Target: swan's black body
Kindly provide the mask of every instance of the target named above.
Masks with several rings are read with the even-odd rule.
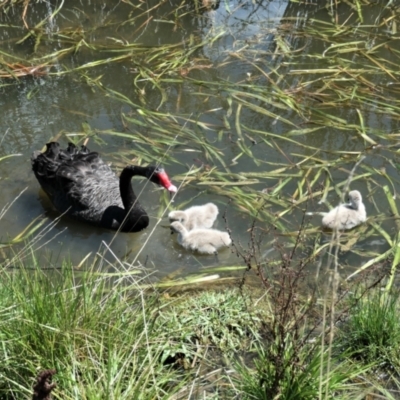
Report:
[[[74,145],[70,143],[66,150],[60,149],[58,143],[52,142],[47,144],[45,153],[35,151],[32,156],[32,168],[41,186],[46,193],[57,210],[78,219],[106,228],[128,232],[137,232],[147,227],[149,223],[149,218],[146,212],[139,203],[131,185],[131,178],[136,175],[142,176],[157,184],[161,185],[175,193],[176,187],[172,185],[163,169],[152,166],[145,167],[135,166],[127,166],[122,172],[119,179],[110,168],[99,156],[97,152],[91,152],[83,145],[80,150]]]

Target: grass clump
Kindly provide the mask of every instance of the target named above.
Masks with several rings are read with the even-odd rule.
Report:
[[[3,270],[0,282],[0,337],[2,345],[0,353],[0,392],[7,398],[21,398],[32,393],[33,378],[42,370],[50,368],[57,370],[55,396],[64,399],[102,399],[107,398],[132,399],[165,398],[167,389],[170,394],[184,379],[162,365],[160,361],[161,347],[155,337],[152,329],[157,307],[157,297],[153,295],[145,296],[132,286],[129,291],[111,285],[110,281],[91,271],[85,273],[74,271],[69,265],[64,265],[61,271],[47,275],[37,266],[32,270],[22,268],[11,273]]]
[[[156,292],[146,293],[133,279],[128,286],[125,279],[124,286],[93,267],[86,271],[75,269],[65,262],[61,270],[45,271],[34,260],[32,268],[21,264],[18,269],[1,271],[0,288],[0,377],[0,397],[10,399],[26,398],[32,395],[34,385],[36,393],[43,392],[42,387],[50,389],[45,393],[54,398],[73,399],[96,399],[113,398],[124,399],[185,398],[195,385],[197,393],[201,396],[209,390],[203,388],[204,382],[218,375],[217,381],[224,384],[214,383],[212,391],[217,395],[232,390],[226,375],[219,366],[223,359],[230,360],[236,351],[250,351],[259,338],[260,318],[248,304],[249,298],[241,295],[237,289],[224,292],[205,292],[182,296],[162,302]],[[206,372],[193,372],[195,364],[206,368]]]
[[[380,368],[390,369],[395,368],[397,372],[400,372],[400,344],[399,291],[393,291],[390,293],[378,290],[375,290],[358,299],[355,295],[352,301],[354,302],[347,320],[343,325],[339,337],[339,342],[341,346],[349,350],[354,358],[359,359],[366,363],[378,363]]]
[[[355,379],[362,376],[369,368],[358,366],[349,361],[337,360],[330,358],[329,350],[324,350],[319,346],[309,344],[302,347],[297,352],[297,347],[288,334],[283,362],[278,365],[275,361],[279,351],[276,342],[268,343],[258,347],[256,355],[254,368],[247,367],[241,363],[237,363],[240,379],[235,380],[242,393],[242,399],[248,399],[269,400],[274,399],[297,400],[311,400],[319,398],[333,399],[350,398],[355,399],[361,391],[359,387],[353,383]],[[332,363],[332,367],[328,369],[328,363]],[[277,377],[280,381],[277,386]]]
[[[228,356],[238,351],[250,350],[259,338],[259,331],[261,324],[260,316],[247,304],[250,299],[242,294],[236,289],[229,289],[223,292],[206,291],[198,293],[187,299],[178,299],[178,302],[159,314],[156,324],[159,332],[174,332],[173,336],[169,336],[166,341],[163,352],[163,359],[172,359],[177,361],[184,359],[185,366],[194,359],[194,355],[201,353],[208,347],[221,352]]]

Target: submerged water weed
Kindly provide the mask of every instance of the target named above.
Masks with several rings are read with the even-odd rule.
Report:
[[[124,105],[109,111],[116,114],[119,128],[70,130],[67,137],[114,137],[117,141],[131,144],[118,156],[124,163],[134,157],[140,163],[162,159],[191,169],[190,179],[186,179],[182,189],[206,190],[213,195],[230,198],[241,217],[256,216],[262,222],[272,224],[291,241],[306,204],[340,191],[343,184],[343,173],[362,155],[368,155],[362,172],[354,176],[354,184],[368,184],[369,200],[378,215],[387,211],[374,199],[387,185],[393,197],[397,193],[397,133],[383,130],[365,123],[379,119],[396,120],[399,107],[398,91],[394,83],[398,75],[393,59],[398,57],[395,35],[389,41],[383,27],[396,30],[390,24],[398,18],[398,8],[382,7],[375,21],[363,22],[361,10],[356,16],[351,7],[340,9],[330,1],[327,10],[319,2],[308,6],[291,2],[281,20],[251,20],[245,24],[254,27],[252,34],[243,38],[239,32],[232,46],[221,46],[221,40],[232,31],[231,20],[236,17],[234,10],[228,11],[221,6],[215,10],[221,29],[213,29],[211,14],[205,23],[209,30],[198,24],[202,14],[185,2],[171,8],[164,8],[164,2],[134,4],[121,2],[98,15],[96,9],[79,10],[64,2],[42,14],[36,2],[28,1],[14,11],[21,15],[26,29],[12,25],[8,28],[14,33],[4,39],[5,58],[12,60],[18,53],[15,44],[33,43],[33,52],[27,56],[30,65],[48,66],[48,76],[43,77],[43,87],[53,76],[80,75],[82,86],[86,85],[108,104],[111,98]],[[381,236],[381,219],[346,245],[346,250],[362,256],[356,246],[364,237]],[[152,30],[156,32],[171,32],[172,41],[150,46],[140,44],[144,34]],[[16,70],[13,77],[12,70],[17,64],[9,62],[3,67],[14,81],[21,83]],[[295,17],[297,7],[307,10],[307,18]],[[258,5],[257,12],[268,12],[269,2]],[[370,11],[372,6],[360,3],[357,9]],[[237,3],[238,14],[246,8],[245,3]],[[123,85],[118,85],[117,74],[125,77]],[[380,255],[380,248],[370,250],[375,258]],[[368,113],[372,108],[375,114],[371,118]],[[172,29],[159,30],[161,25]],[[12,2],[3,3],[10,8]],[[137,28],[125,30],[129,25]],[[86,108],[82,113],[91,114]],[[197,163],[195,171],[190,168]]]
[[[240,351],[249,351],[260,337],[259,332],[261,321],[259,312],[247,304],[250,300],[247,296],[243,297],[237,289],[228,289],[223,292],[210,291],[191,294],[178,300],[178,303],[164,309],[158,317],[156,325],[160,335],[165,340],[163,351],[163,361],[170,357],[178,357],[193,360],[195,352],[203,354],[207,348],[220,351],[227,355]],[[171,336],[165,337],[165,332],[169,332]]]
[[[400,370],[400,294],[398,290],[394,290],[389,293],[385,291],[375,290],[360,297],[357,292],[350,301],[355,303],[350,308],[350,312],[347,319],[340,326],[339,340],[340,348],[346,349],[354,358],[362,360],[366,363],[376,362],[380,368],[391,370],[394,369],[398,374]]]
[[[7,240],[6,241],[4,237],[0,237],[0,249],[10,247],[17,244],[21,243],[25,241],[29,238],[42,227],[42,225],[46,223],[46,219],[39,217],[32,221],[18,234],[14,237]],[[0,211],[0,223],[3,218],[9,211],[14,204],[26,190],[28,188],[24,188],[10,203],[4,205]],[[0,158],[0,162],[7,159],[11,157],[20,156],[20,154],[11,154],[1,157]],[[2,142],[0,139],[0,146]]]

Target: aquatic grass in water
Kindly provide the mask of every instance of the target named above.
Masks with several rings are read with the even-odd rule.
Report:
[[[267,41],[270,35],[260,35],[247,46],[241,47],[240,39],[226,55],[224,60],[213,65],[208,59],[198,57],[204,46],[212,46],[221,33],[213,36],[212,32],[204,37],[192,36],[183,43],[149,47],[113,36],[111,40],[94,42],[89,39],[100,27],[95,25],[76,34],[73,29],[62,29],[50,36],[45,32],[46,20],[39,21],[36,25],[36,53],[31,60],[38,65],[44,62],[51,62],[52,54],[38,56],[48,43],[61,43],[65,48],[64,58],[74,48],[78,65],[70,69],[65,61],[60,69],[48,71],[56,75],[80,73],[103,94],[115,98],[132,108],[132,112],[122,114],[127,132],[108,131],[104,133],[130,139],[136,144],[134,154],[140,162],[148,162],[162,156],[167,145],[174,149],[183,145],[204,157],[205,161],[215,167],[203,173],[199,173],[187,183],[204,186],[212,193],[232,198],[238,209],[267,223],[275,224],[282,233],[292,232],[296,227],[290,226],[288,217],[301,210],[306,201],[318,196],[319,191],[313,188],[323,182],[338,191],[339,186],[335,171],[342,170],[348,156],[365,154],[369,145],[384,139],[383,146],[393,140],[386,133],[366,128],[362,112],[373,105],[376,113],[393,117],[398,111],[395,85],[385,85],[397,76],[390,54],[397,54],[394,47],[391,53],[381,51],[390,47],[385,34],[378,30],[376,44],[367,49],[369,32],[361,25],[356,29],[316,19],[294,26],[295,21],[288,18],[281,23],[271,43]],[[209,112],[221,120],[221,128],[202,120],[201,115],[190,117],[181,113],[179,95],[172,99],[167,89],[172,85],[182,91],[187,84],[196,89],[193,96],[210,104]],[[102,82],[95,69],[111,63],[121,63],[132,75],[133,94],[120,93]],[[348,133],[352,139],[355,131],[359,146],[353,151],[313,146],[304,137],[325,134],[325,125],[336,131]],[[248,64],[248,72],[236,80],[228,79],[222,74],[211,77],[210,70],[225,71],[239,62]],[[375,179],[380,172],[377,168],[369,168],[370,175],[355,176],[353,181],[370,177],[372,185],[384,186],[387,180],[391,188],[397,183],[387,174]],[[223,154],[226,140],[211,142],[209,132],[220,139],[230,135],[238,153],[230,161]],[[358,113],[357,123],[350,123],[334,111],[341,106],[352,108]],[[230,171],[245,158],[254,160],[254,172],[239,174]],[[259,148],[274,148],[282,153],[281,163],[263,159]],[[272,196],[259,194],[261,184],[266,179],[279,186]],[[246,116],[250,113],[265,122],[262,130],[249,125]],[[139,12],[134,18],[120,22],[121,26],[138,21],[143,15]],[[164,106],[175,99],[175,111],[164,111]],[[169,162],[177,161],[179,153],[169,152]],[[105,25],[118,33],[118,23],[110,22]],[[326,44],[323,52],[314,51],[320,42]],[[278,122],[281,127],[278,134],[271,127]],[[284,140],[288,144],[290,151],[282,151]],[[300,74],[302,78],[297,81],[289,78]],[[249,179],[252,173],[259,175],[258,179]],[[359,57],[354,61],[348,54],[355,54]],[[61,59],[58,50],[52,58]],[[64,5],[60,12],[68,12],[68,8]],[[386,10],[395,19],[394,10]],[[290,26],[290,38],[284,38]],[[330,190],[323,189],[323,196],[327,195]],[[268,170],[260,175],[259,168]],[[391,157],[379,155],[385,161]],[[322,177],[326,174],[330,175],[328,181]],[[140,134],[151,130],[152,135]],[[263,203],[269,204],[258,212]],[[146,11],[149,17],[154,9]],[[93,59],[87,62],[89,53]],[[372,149],[371,156],[378,152]]]
[[[340,193],[349,167],[362,155],[368,155],[353,178],[353,184],[366,183],[371,194],[366,201],[377,204],[374,199],[387,185],[395,196],[398,183],[396,162],[398,134],[367,126],[365,114],[372,106],[376,115],[395,120],[399,108],[396,61],[398,57],[396,32],[391,24],[398,16],[396,9],[384,9],[376,23],[374,40],[371,40],[371,26],[361,20],[355,29],[353,24],[355,15],[344,20],[338,15],[330,20],[312,18],[303,20],[287,16],[272,28],[267,24],[260,24],[256,35],[245,40],[239,37],[232,46],[223,51],[223,56],[214,60],[207,56],[204,49],[213,48],[225,34],[224,29],[213,30],[201,35],[195,32],[180,42],[146,47],[140,43],[141,33],[155,17],[162,23],[179,25],[189,14],[198,15],[181,4],[176,10],[163,11],[161,2],[147,9],[142,5],[126,5],[133,13],[124,13],[125,21],[109,12],[101,25],[93,17],[87,30],[78,25],[83,14],[77,12],[77,19],[70,18],[67,26],[60,21],[72,12],[65,3],[55,8],[49,16],[30,23],[26,16],[33,16],[35,2],[21,8],[27,25],[36,27],[27,36],[15,24],[11,28],[21,44],[34,39],[33,53],[26,61],[9,50],[2,52],[7,73],[15,80],[20,79],[13,69],[20,63],[42,71],[44,65],[49,76],[77,75],[98,94],[118,101],[125,106],[121,119],[124,130],[85,129],[78,134],[107,142],[112,135],[132,144],[135,150],[123,150],[122,163],[134,158],[139,164],[162,160],[169,164],[182,164],[190,173],[176,177],[186,185],[223,197],[232,198],[231,203],[239,212],[276,227],[280,234],[290,237],[297,232],[301,214],[321,199],[335,201],[332,193]],[[374,229],[362,230],[357,240],[349,240],[341,249],[357,252],[356,245],[360,241],[383,234],[387,229],[383,218],[374,223]],[[105,69],[106,65],[120,66],[120,71],[126,75],[129,89],[123,92],[114,88]],[[331,137],[331,132],[347,137],[348,146],[334,147],[329,139],[321,142],[321,137]],[[188,93],[202,109],[189,114],[182,99],[188,99]],[[192,152],[201,163],[194,166],[182,161],[181,156]],[[136,35],[122,35],[125,27],[134,25]],[[357,117],[350,120],[343,108],[352,110]],[[60,29],[51,31],[49,25],[51,18]],[[381,249],[368,253],[376,259]],[[100,35],[102,28],[110,34],[106,37]],[[60,46],[56,51],[50,51],[54,43]],[[76,136],[76,132],[66,132],[67,137]],[[375,215],[381,215],[384,211],[380,206]],[[390,41],[385,28],[391,31]]]
[[[39,230],[47,221],[45,218],[39,217],[30,222],[21,232],[14,237],[10,239],[6,240],[4,236],[0,238],[0,249],[13,247],[12,246],[26,241],[30,239],[33,235],[39,231]],[[5,215],[9,212],[13,205],[26,190],[28,188],[24,188],[20,193],[13,201],[8,204],[4,205],[0,211],[0,222]],[[20,154],[13,154],[0,157],[0,162],[1,162],[11,157],[20,156]]]

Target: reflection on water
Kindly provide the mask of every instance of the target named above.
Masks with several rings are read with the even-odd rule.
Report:
[[[20,12],[0,16],[11,28],[3,27],[0,33],[0,48],[18,57],[26,58],[63,50],[73,45],[58,32],[67,32],[78,38],[82,31],[89,32],[84,41],[105,47],[96,53],[82,40],[80,49],[54,59],[53,69],[60,71],[116,55],[106,48],[107,43],[137,43],[150,48],[166,44],[181,44],[186,46],[192,35],[206,40],[211,35],[217,36],[193,55],[189,78],[182,83],[176,83],[177,77],[173,75],[163,91],[144,81],[135,82],[135,71],[143,67],[139,58],[104,64],[81,74],[50,75],[3,81],[0,98],[1,156],[16,153],[23,155],[0,161],[0,177],[2,184],[1,208],[18,196],[22,189],[29,187],[1,220],[2,239],[15,236],[30,222],[40,215],[46,215],[52,222],[58,216],[40,189],[31,171],[30,155],[51,139],[57,138],[64,143],[84,133],[87,126],[92,130],[89,146],[91,150],[99,151],[106,161],[124,164],[129,161],[130,150],[146,150],[151,155],[140,160],[147,164],[154,156],[151,146],[140,146],[134,139],[135,132],[158,140],[158,136],[139,122],[130,132],[122,114],[141,119],[136,107],[117,100],[94,85],[92,80],[101,79],[103,87],[107,87],[140,105],[144,95],[153,109],[181,116],[179,123],[197,127],[206,140],[218,148],[221,159],[210,157],[202,147],[177,133],[177,145],[164,147],[177,162],[168,161],[166,169],[173,181],[174,174],[184,174],[191,166],[218,169],[232,174],[271,171],[282,165],[293,165],[293,175],[302,167],[296,165],[302,155],[312,160],[317,149],[326,151],[320,157],[330,160],[332,149],[353,152],[362,151],[366,146],[364,137],[358,133],[350,134],[346,126],[341,130],[335,130],[319,122],[320,129],[304,137],[309,147],[300,148],[296,141],[279,141],[279,135],[286,135],[295,127],[304,127],[306,116],[263,100],[297,88],[303,78],[294,71],[309,68],[307,54],[323,54],[329,47],[322,41],[311,41],[308,37],[291,39],[290,27],[286,36],[277,32],[281,17],[308,16],[312,11],[321,19],[329,21],[331,17],[322,9],[298,6],[287,1],[252,2],[228,1],[213,9],[196,13],[193,3],[175,8],[171,2],[146,1],[134,9],[123,1],[111,6],[102,0],[86,5],[72,0],[45,25],[48,37],[36,41],[33,37],[17,44],[26,31],[11,26],[21,26]],[[158,269],[160,277],[177,269],[193,272],[204,266],[238,264],[237,256],[229,250],[221,252],[217,258],[190,254],[179,247],[168,229],[166,197],[148,185],[139,197],[151,218],[150,226],[143,232],[131,234],[110,232],[63,217],[42,240],[37,247],[55,237],[47,246],[42,258],[59,261],[68,256],[77,265],[88,252],[94,254],[104,248],[102,242],[108,243],[116,256],[129,263],[145,244],[138,260],[141,264]],[[194,181],[179,192],[172,207],[195,205],[213,201],[221,208],[216,228],[225,229],[224,212],[235,241],[247,246],[251,220],[243,206],[228,202],[226,196],[215,190],[208,190]],[[244,99],[258,108],[232,106],[236,93],[217,89],[210,97],[211,88],[196,85],[195,81],[253,83],[260,87],[259,97]],[[279,78],[280,88],[272,84],[269,74],[281,65],[281,47],[273,57],[265,51],[274,47],[279,39],[305,55],[294,65],[284,64],[287,74]],[[393,177],[397,189],[398,170],[392,153],[383,148],[369,153],[364,165]],[[376,113],[373,107],[362,112],[370,130],[393,131],[397,130],[397,121],[388,115]],[[367,212],[371,215],[386,211],[385,207],[374,200],[370,184],[358,179],[351,187],[365,193]],[[27,15],[27,26],[34,26],[58,8],[46,2],[36,4]],[[329,102],[324,111],[351,123],[360,119],[357,110]],[[296,231],[301,223],[304,209],[302,204],[292,214],[282,216],[289,230]],[[351,158],[347,164],[327,171],[337,183],[345,180],[355,161]],[[309,88],[317,95],[299,96],[299,105],[313,109],[313,104],[324,102],[317,97],[319,88]],[[260,191],[267,189],[271,191],[282,180],[260,178],[251,188]],[[378,241],[375,236],[356,245],[385,250],[387,245]],[[275,142],[252,137],[254,131],[271,132],[276,135]],[[287,196],[297,191],[297,182],[292,180],[283,189]],[[283,211],[278,198],[268,206],[273,214]],[[382,222],[382,227],[391,234],[396,230],[392,220]],[[268,252],[275,237],[271,233],[261,253]],[[251,155],[242,150],[240,141],[248,143]],[[335,206],[339,197],[333,193],[328,198]],[[135,180],[134,187],[138,193],[143,184]],[[108,135],[107,130],[131,135]],[[273,117],[267,113],[273,110],[283,119]],[[321,57],[321,68],[328,68],[326,60]],[[238,119],[246,130],[239,132]],[[317,198],[310,207],[318,209]],[[165,216],[156,226],[163,211]],[[305,23],[301,19],[293,25]]]
[[[288,0],[270,1],[267,7],[264,3],[248,2],[239,3],[235,1],[231,1],[225,2],[216,9],[207,11],[199,19],[199,26],[205,38],[209,34],[216,36],[223,34],[211,45],[204,46],[204,54],[209,58],[215,62],[222,61],[228,51],[238,49],[244,45],[246,41],[255,40],[258,35],[273,34],[274,30],[279,23],[288,5]],[[233,70],[229,72],[236,74],[238,71]],[[268,40],[262,44],[268,43]]]

